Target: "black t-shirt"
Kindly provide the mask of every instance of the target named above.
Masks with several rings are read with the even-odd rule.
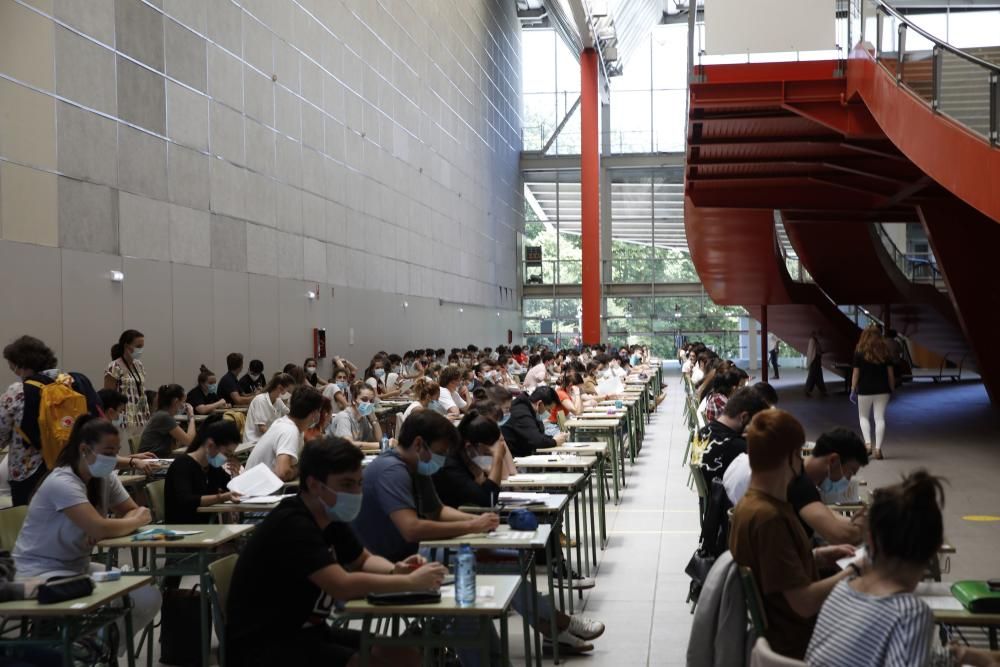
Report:
[[[232,393],[240,393],[239,381],[235,374],[228,372],[220,379],[217,394],[228,402],[232,403]]]
[[[442,504],[452,507],[459,507],[464,505],[486,507],[494,506],[499,498],[501,490],[492,480],[487,479],[480,485],[464,462],[455,456],[449,456],[441,469],[431,477]]]
[[[227,635],[230,647],[239,644],[261,647],[280,645],[303,627],[323,625],[333,606],[334,600],[309,580],[310,575],[334,563],[351,564],[362,554],[363,548],[349,525],[341,522],[333,522],[322,531],[299,496],[282,501],[253,532],[236,565],[231,584],[227,606],[228,612]]]
[[[787,490],[787,500],[793,507],[807,535],[811,539],[814,534],[813,529],[803,520],[800,514],[801,509],[810,504],[816,502],[822,502],[820,494],[817,488],[804,472],[790,483]]]
[[[888,374],[889,364],[885,363],[873,363],[866,360],[862,354],[856,354],[854,360],[853,367],[859,369],[859,378],[856,391],[860,395],[868,395],[887,394],[891,393]]]
[[[701,461],[701,468],[707,487],[711,488],[712,481],[717,478],[721,481],[727,468],[738,455],[747,452],[747,444],[741,433],[737,432],[718,421],[714,419],[699,432],[699,437],[707,442]]]
[[[212,393],[206,394],[199,384],[189,391],[185,400],[194,408],[203,405],[216,403],[221,399],[217,393]]]
[[[239,381],[239,391],[245,395],[251,395],[265,387],[265,379],[263,374],[258,376],[257,380],[254,380],[247,372]]]
[[[174,459],[167,472],[164,489],[165,507],[165,524],[209,524],[213,515],[197,512],[202,496],[226,492],[230,477],[222,468],[213,468],[203,469],[199,463],[190,456],[185,454]]]

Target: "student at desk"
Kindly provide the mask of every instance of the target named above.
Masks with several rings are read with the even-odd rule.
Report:
[[[96,392],[101,405],[102,416],[112,423],[124,437],[124,414],[127,398],[118,391],[109,389],[102,389]],[[117,470],[133,471],[142,474],[152,474],[156,468],[151,460],[157,457],[151,452],[131,454],[126,451],[127,455],[118,454],[117,459]]]
[[[353,400],[350,388],[348,371],[344,368],[339,368],[335,367],[331,382],[327,383],[323,390],[323,396],[331,401],[334,415],[348,408]]]
[[[120,446],[119,432],[109,421],[89,415],[76,418],[72,432],[53,469],[39,486],[31,500],[26,517],[13,551],[19,579],[80,575],[104,569],[90,561],[93,545],[100,540],[128,535],[151,521],[149,509],[136,505],[113,473]],[[154,586],[145,586],[131,593],[133,628],[137,634],[155,617],[161,605],[161,595]],[[119,637],[124,637],[124,620],[118,622]],[[119,641],[119,656],[124,654],[127,642]]]
[[[139,445],[139,452],[152,452],[158,458],[170,458],[175,447],[180,446],[186,447],[193,441],[196,431],[193,407],[184,402],[184,389],[178,384],[169,384],[160,387],[157,394],[157,410],[150,418],[142,432]],[[183,409],[187,415],[186,429],[182,429],[174,417]]]
[[[400,561],[416,554],[422,540],[448,539],[471,533],[488,532],[497,528],[500,519],[493,513],[472,515],[443,504],[438,496],[431,476],[444,466],[448,453],[459,441],[458,431],[444,416],[430,410],[413,413],[403,424],[396,448],[384,452],[364,469],[361,510],[353,525],[362,543],[371,551],[392,561]],[[463,667],[479,666],[479,652],[473,649],[458,649]],[[457,633],[475,632],[475,627],[456,621],[451,630]],[[498,640],[494,637],[493,654],[499,655]]]
[[[555,447],[566,441],[568,434],[562,433],[552,436],[545,434],[542,420],[555,408],[558,402],[557,394],[551,387],[541,386],[529,395],[524,392],[512,401],[508,420],[502,427],[504,438],[514,457],[531,455],[538,449]]]
[[[228,372],[219,380],[218,392],[219,396],[233,406],[248,406],[254,397],[253,395],[245,395],[241,392],[240,387],[239,375],[242,370],[243,364],[243,355],[239,353],[234,352],[227,355],[226,360]]]
[[[375,402],[375,391],[367,384],[358,381],[353,388],[354,400],[350,407],[336,414],[327,429],[327,434],[347,439],[358,447],[365,445],[379,447],[382,436],[381,428],[374,414]]]
[[[322,394],[312,387],[304,385],[296,388],[291,397],[291,405],[289,414],[276,420],[256,444],[247,461],[247,471],[260,463],[264,463],[282,480],[287,482],[295,479],[298,475],[296,468],[303,445],[303,434],[310,426],[318,421],[323,401]]]
[[[933,613],[929,606],[913,593],[924,576],[928,564],[943,544],[943,520],[940,508],[944,499],[941,481],[923,471],[917,471],[904,479],[902,483],[877,490],[869,514],[867,544],[869,561],[863,569],[849,565],[854,576],[839,581],[823,604],[806,655],[807,664],[828,667],[905,667],[928,664],[929,650],[936,637]],[[985,652],[963,647],[955,650],[957,665],[992,665],[992,658]]]
[[[215,374],[205,366],[201,364],[196,386],[188,392],[186,399],[188,404],[194,409],[196,414],[201,415],[209,414],[215,411],[229,407],[228,402],[218,396],[218,380]]]
[[[232,477],[222,468],[227,460],[235,454],[235,449],[240,443],[239,429],[234,422],[225,419],[220,415],[214,415],[202,424],[186,453],[176,458],[167,471],[164,490],[165,512],[164,522],[168,524],[195,524],[210,523],[211,515],[197,512],[199,507],[227,502],[239,496],[233,492],[227,491],[227,486]]]
[[[264,373],[263,361],[256,359],[250,361],[248,368],[248,373],[242,376],[239,381],[239,390],[242,395],[255,395],[262,391],[267,383]]]
[[[244,443],[257,443],[275,420],[288,413],[288,408],[280,397],[290,390],[294,386],[294,381],[291,376],[284,373],[276,373],[261,393],[254,398],[248,409],[244,429]]]
[[[417,400],[411,402],[402,415],[402,421],[405,422],[408,417],[416,411],[430,409],[444,414],[445,410],[439,399],[441,392],[440,386],[433,380],[426,377],[420,377],[412,384],[412,392]]]
[[[370,553],[359,542],[350,525],[362,504],[362,452],[343,439],[329,437],[311,441],[301,454],[299,495],[282,501],[254,531],[236,564],[228,600],[227,645],[229,649],[229,667],[271,667],[275,665],[313,665],[330,667],[357,666],[361,632],[331,628],[325,623],[336,601],[361,598],[368,594],[438,589],[447,570],[441,565],[414,556],[394,562]],[[371,666],[418,666],[421,657],[413,651],[373,647]]]

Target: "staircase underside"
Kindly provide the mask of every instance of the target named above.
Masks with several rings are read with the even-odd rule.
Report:
[[[1000,389],[1000,355],[995,354],[982,309],[1000,312],[998,281],[991,276],[976,282],[985,272],[959,259],[965,245],[1000,247],[1000,188],[990,188],[990,173],[1000,174],[1000,152],[950,119],[935,114],[919,98],[902,87],[863,50],[849,61],[847,77],[839,75],[837,61],[705,66],[697,70],[703,82],[692,84],[686,190],[686,230],[693,259],[709,294],[718,303],[746,306],[754,315],[766,304],[770,330],[802,351],[811,330],[821,329],[828,367],[849,361],[859,331],[835,304],[876,305],[876,316],[888,304],[892,326],[938,354],[953,356],[974,349],[988,389]],[[875,222],[920,222],[925,227],[950,291],[946,296],[930,285],[910,284],[894,264],[870,227]],[[794,283],[789,276],[775,241],[773,211],[781,211],[789,238],[817,285]],[[987,174],[970,175],[970,158]],[[919,130],[913,124],[916,115],[922,114]]]

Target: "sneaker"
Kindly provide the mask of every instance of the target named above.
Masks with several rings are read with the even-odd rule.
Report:
[[[568,583],[568,587],[575,590],[586,590],[594,588],[596,584],[595,578],[590,577],[584,577],[573,571],[570,581]]]
[[[586,641],[571,634],[568,630],[564,630],[558,635],[559,649],[560,653],[567,654],[578,654],[588,652],[593,650],[593,645]],[[544,650],[551,652],[553,648],[553,642],[549,637],[544,637]]]
[[[589,641],[599,637],[605,632],[605,624],[582,616],[570,616],[569,624],[567,631],[578,638]]]

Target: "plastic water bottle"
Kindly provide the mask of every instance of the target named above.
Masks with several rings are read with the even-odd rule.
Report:
[[[476,580],[476,561],[474,552],[468,544],[462,544],[458,552],[456,568],[456,601],[460,607],[472,606],[475,602],[477,589]]]
[[[383,452],[387,451],[389,448],[390,439],[387,435],[383,435],[381,440],[381,444],[380,449]]]

